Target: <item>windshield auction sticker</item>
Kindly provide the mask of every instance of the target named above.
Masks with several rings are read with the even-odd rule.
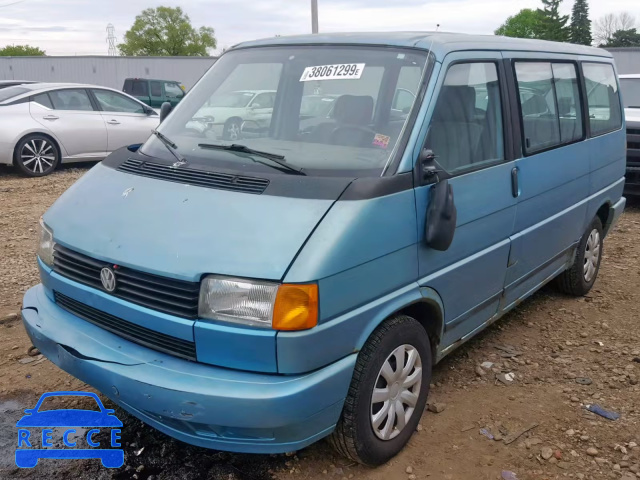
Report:
[[[301,82],[320,80],[353,79],[360,79],[366,64],[362,63],[356,64],[341,64],[317,66],[310,66],[305,69],[300,79]]]

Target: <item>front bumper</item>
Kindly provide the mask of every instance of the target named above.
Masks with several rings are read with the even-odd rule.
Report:
[[[337,423],[349,387],[356,358],[353,354],[317,371],[303,375],[289,376],[260,374],[220,368],[184,360],[146,348],[123,339],[85,321],[60,308],[50,299],[43,285],[37,285],[25,293],[22,315],[24,326],[34,345],[52,362],[67,372],[94,387],[130,413],[164,433],[190,444],[227,451],[254,453],[280,453],[300,449],[329,434]]]

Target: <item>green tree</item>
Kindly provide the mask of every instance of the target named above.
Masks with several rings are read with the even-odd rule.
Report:
[[[173,8],[161,7],[145,9],[141,14],[137,16],[131,29],[124,34],[124,42],[118,46],[122,55],[135,56],[208,56],[208,49],[215,49],[217,44],[213,28],[207,27],[194,28],[191,24],[190,18],[183,11],[180,7]]]
[[[608,42],[600,46],[607,48],[608,47],[640,47],[640,35],[635,28],[624,30],[618,30],[614,32]]]
[[[526,9],[522,9],[520,12],[513,16],[509,16],[506,20],[494,33],[497,35],[520,38],[540,38],[541,32],[540,26],[541,24],[541,15],[538,10]]]
[[[566,26],[569,20],[569,15],[561,16],[559,13],[559,7],[562,1],[563,0],[542,0],[543,8],[537,10],[541,16],[541,34],[540,38],[547,40],[562,42],[565,42],[569,40],[570,29]]]
[[[593,42],[591,31],[591,21],[589,18],[589,6],[587,0],[575,0],[575,1],[572,11],[570,27],[570,39],[572,43],[586,45],[590,46]]]
[[[45,51],[44,51],[37,47],[33,47],[28,45],[9,45],[2,48],[0,48],[0,56],[45,56]]]

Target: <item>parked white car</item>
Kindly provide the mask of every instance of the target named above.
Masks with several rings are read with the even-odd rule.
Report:
[[[119,91],[94,85],[33,83],[0,89],[0,164],[13,164],[26,176],[43,176],[49,174],[61,163],[84,161],[101,161],[111,152],[124,146],[145,142],[159,123],[159,116],[156,111],[134,98]]]
[[[204,118],[209,117],[213,118],[214,124],[222,128],[221,134],[223,139],[232,141],[240,138],[243,122],[251,122],[253,128],[267,128],[270,123],[274,105],[276,92],[271,90],[242,90],[213,96],[197,113],[194,118]]]

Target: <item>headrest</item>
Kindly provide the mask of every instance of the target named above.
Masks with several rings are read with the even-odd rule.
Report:
[[[439,96],[434,114],[434,120],[440,121],[463,122],[470,122],[474,120],[476,99],[475,88],[468,86],[443,86]]]
[[[333,117],[336,121],[342,123],[365,126],[370,124],[372,120],[374,104],[373,98],[369,96],[341,95],[335,102]]]

